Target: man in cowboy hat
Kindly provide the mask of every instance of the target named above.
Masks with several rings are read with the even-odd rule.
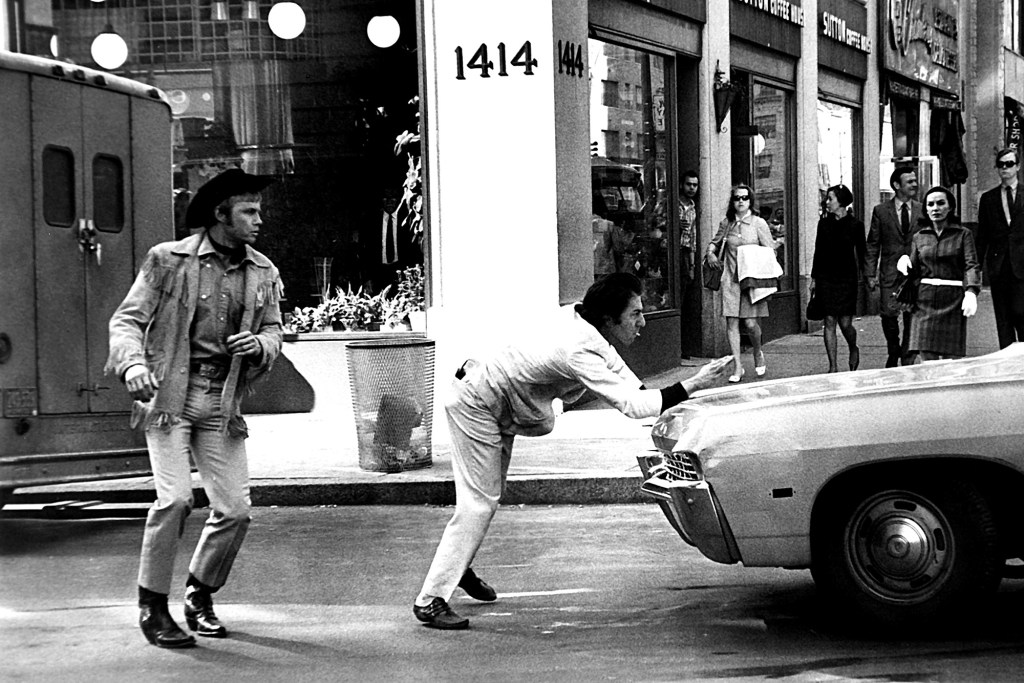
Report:
[[[281,347],[280,275],[271,261],[252,248],[261,227],[261,191],[274,179],[231,169],[216,176],[200,188],[186,210],[187,227],[203,229],[183,240],[159,244],[150,250],[131,289],[110,320],[110,351],[105,370],[120,377],[134,400],[132,425],[144,424],[157,496],[146,521],[138,579],[141,629],[149,642],[163,648],[194,647],[195,638],[181,630],[169,614],[167,602],[179,539],[193,504],[189,454],[197,466],[211,509],[192,559],[186,584],[184,613],[188,627],[202,637],[226,637],[227,631],[213,611],[212,595],[224,584],[250,522],[250,500],[245,440],[247,429],[239,407],[248,385],[269,370]]]

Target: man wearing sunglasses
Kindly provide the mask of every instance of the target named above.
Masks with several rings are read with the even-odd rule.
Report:
[[[1017,149],[1007,148],[995,153],[995,166],[1000,179],[1000,184],[981,195],[979,206],[977,241],[978,255],[984,266],[986,276],[990,285],[1000,348],[1004,348],[1017,341],[1024,341],[1024,200],[1018,180],[1020,157]]]

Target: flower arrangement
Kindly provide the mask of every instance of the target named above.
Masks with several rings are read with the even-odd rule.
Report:
[[[423,225],[422,164],[420,149],[419,97],[415,96],[407,103],[415,108],[416,128],[415,132],[406,130],[397,136],[394,153],[397,157],[405,153],[407,165],[406,176],[403,182],[400,205],[403,209],[401,220],[402,224],[410,233],[422,250],[424,233]]]
[[[377,294],[371,295],[361,287],[357,290],[337,288],[333,296],[324,296],[322,303],[315,307],[297,308],[287,314],[284,326],[288,332],[299,333],[336,329],[356,331],[377,329],[382,324],[391,329],[408,327],[410,314],[423,311],[425,306],[423,267],[418,265],[403,270],[399,274],[397,289],[390,284]]]

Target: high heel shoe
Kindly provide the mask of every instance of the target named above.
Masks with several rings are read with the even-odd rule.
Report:
[[[767,368],[765,357],[762,351],[760,354],[761,361],[760,365],[755,364],[754,370],[756,375],[759,377],[765,376]]]
[[[728,377],[728,383],[739,383],[746,372],[741,368],[739,372]]]

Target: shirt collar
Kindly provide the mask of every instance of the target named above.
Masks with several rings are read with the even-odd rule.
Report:
[[[215,249],[210,240],[208,232],[204,232],[202,240],[196,254],[202,259],[212,255],[221,257],[220,252]],[[239,264],[247,262],[255,262],[254,254],[252,248],[248,244],[244,245],[245,251],[245,255]],[[222,260],[226,261],[227,258],[225,254]]]

